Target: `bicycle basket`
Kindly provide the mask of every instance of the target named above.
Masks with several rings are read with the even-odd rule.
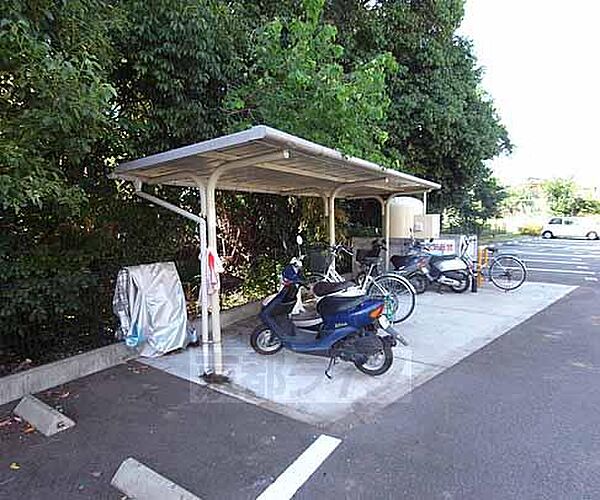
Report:
[[[372,263],[376,263],[378,262],[381,250],[379,248],[375,249],[356,249],[356,261],[362,264],[370,265]]]
[[[313,247],[308,249],[307,254],[307,265],[308,269],[312,272],[316,272],[325,273],[328,267],[331,260],[331,255],[327,247],[320,246],[318,247]]]
[[[379,256],[369,256],[365,257],[361,260],[359,260],[357,255],[357,262],[361,270],[366,273],[370,270],[371,266],[374,265],[374,275],[378,275],[384,268],[384,258]]]

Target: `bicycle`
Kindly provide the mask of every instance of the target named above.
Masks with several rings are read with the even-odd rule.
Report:
[[[405,278],[392,273],[385,273],[373,276],[378,269],[378,262],[364,260],[360,263],[363,269],[354,280],[363,293],[373,298],[383,299],[385,304],[385,314],[390,322],[396,324],[405,320],[413,313],[416,302],[416,293],[411,283]],[[310,300],[313,286],[319,281],[342,282],[347,280],[336,270],[336,260],[340,251],[352,256],[352,250],[343,245],[339,244],[330,248],[329,262],[325,273],[316,272],[306,273],[305,278],[308,287],[302,297],[303,301]],[[368,271],[364,270],[368,264]]]
[[[514,255],[506,254],[499,254],[495,255],[498,249],[492,246],[484,248],[483,259],[480,257],[476,271],[471,270],[475,277],[478,274],[492,282],[493,285],[506,292],[515,290],[524,284],[527,277],[527,269],[523,261]],[[488,253],[493,255],[490,263]]]

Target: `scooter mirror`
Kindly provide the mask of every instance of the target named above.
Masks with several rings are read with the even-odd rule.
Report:
[[[302,236],[298,234],[296,238],[296,241],[298,245],[302,245],[303,244],[303,240]]]

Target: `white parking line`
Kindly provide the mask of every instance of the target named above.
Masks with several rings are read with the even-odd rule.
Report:
[[[563,257],[592,258],[600,258],[600,254],[596,255],[597,254],[559,254],[552,252],[533,252],[525,251],[523,252],[518,252],[521,257],[524,258],[529,255],[536,256],[546,256],[559,257]]]
[[[337,447],[341,442],[341,440],[327,435],[321,435],[256,499],[258,500],[286,500],[291,499],[298,490]]]
[[[529,271],[542,272],[561,273],[583,274],[593,275],[596,273],[592,271],[573,270],[555,269],[532,268],[528,267],[527,270]]]
[[[584,279],[588,281],[598,281],[598,278],[594,277],[587,277],[587,275]]]
[[[526,263],[529,262],[547,263],[552,264],[563,264],[578,265],[583,263],[584,262],[580,259],[576,260],[560,260],[540,259],[524,259]]]

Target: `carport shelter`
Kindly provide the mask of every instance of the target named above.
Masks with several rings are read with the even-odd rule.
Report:
[[[260,124],[247,130],[149,156],[120,164],[111,177],[133,182],[138,195],[158,205],[173,211],[196,222],[199,226],[201,249],[201,273],[202,335],[205,363],[215,374],[223,373],[222,361],[219,293],[208,294],[207,272],[208,268],[207,248],[216,253],[217,243],[217,221],[215,203],[216,189],[243,192],[267,193],[288,196],[321,197],[324,201],[325,215],[329,221],[330,244],[335,245],[335,228],[334,207],[336,198],[349,199],[376,198],[382,204],[384,233],[389,246],[389,214],[388,205],[395,196],[422,194],[425,207],[427,192],[441,188],[439,184],[394,170],[354,157],[349,157],[335,150]],[[193,214],[142,191],[143,184],[158,184],[198,188],[201,194],[201,206],[200,215]],[[208,299],[211,303],[211,336],[208,327]],[[208,345],[214,346],[213,363],[209,359]]]

